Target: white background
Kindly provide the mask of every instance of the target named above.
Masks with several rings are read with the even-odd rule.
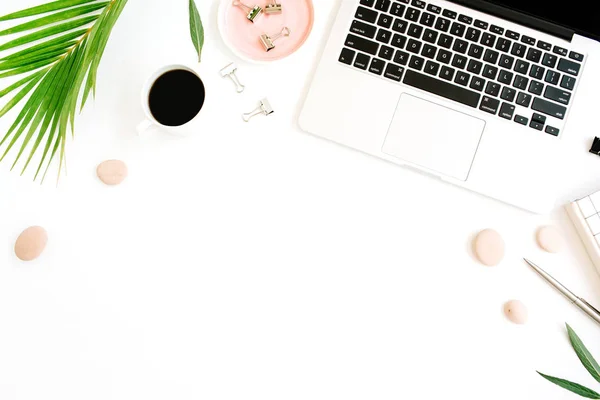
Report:
[[[190,137],[175,140],[155,132],[140,140],[134,130],[143,115],[138,96],[145,78],[160,66],[179,62],[194,65],[195,55],[188,34],[186,0],[130,0],[114,31],[99,72],[97,96],[78,119],[76,138],[68,144],[68,172],[57,188],[51,178],[42,186],[9,170],[11,157],[0,168],[0,400],[262,399],[570,399],[575,397],[537,376],[536,369],[598,388],[569,347],[563,323],[570,322],[595,355],[600,355],[599,327],[539,278],[520,259],[529,256],[588,301],[600,305],[600,281],[562,208],[549,216],[536,216],[300,132],[294,121],[338,2],[317,0],[314,32],[300,52],[285,61],[261,67],[239,62],[239,76],[249,89],[241,96],[217,72],[235,57],[224,48],[215,25],[217,2],[197,1],[206,26],[207,42],[200,71],[208,89],[207,103]],[[472,236],[485,227],[497,229],[505,239],[508,251],[502,265],[490,269],[475,262],[470,251]],[[51,239],[40,260],[25,264],[13,257],[14,240],[28,225],[44,225]],[[131,175],[122,186],[107,188],[94,177],[97,163],[115,157],[128,163]],[[546,254],[535,245],[535,229],[549,222],[558,225],[569,243],[560,255]],[[592,190],[600,161],[581,147],[578,155],[589,168],[572,178],[580,181],[578,196]],[[516,297],[529,307],[530,321],[526,326],[512,325],[502,314],[503,303]],[[268,97],[277,113],[243,124],[239,114],[252,109],[263,95]],[[35,0],[0,2],[0,15],[39,3]],[[2,132],[10,125],[12,113],[0,121]],[[587,143],[594,132],[584,132]]]

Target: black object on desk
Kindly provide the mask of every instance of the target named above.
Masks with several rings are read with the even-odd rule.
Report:
[[[592,145],[592,146],[590,150],[590,153],[600,156],[600,138],[596,137],[595,138]]]

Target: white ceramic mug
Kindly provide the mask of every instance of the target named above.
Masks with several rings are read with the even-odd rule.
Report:
[[[183,70],[188,71],[196,75],[203,85],[204,83],[198,72],[191,68],[184,65],[174,64],[160,68],[148,78],[142,89],[141,96],[142,107],[145,115],[145,119],[137,125],[137,129],[138,135],[142,136],[152,128],[157,128],[161,131],[177,136],[187,136],[190,132],[189,126],[200,118],[204,104],[198,113],[193,119],[182,125],[176,126],[170,126],[164,125],[157,121],[150,109],[149,100],[150,92],[158,78],[170,71],[179,70]],[[206,95],[206,87],[204,85],[205,91],[205,97]]]

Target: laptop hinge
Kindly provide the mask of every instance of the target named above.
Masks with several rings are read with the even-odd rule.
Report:
[[[481,11],[528,27],[560,38],[571,42],[575,32],[572,30],[526,13],[521,12],[485,1],[477,0],[448,0],[448,1]]]

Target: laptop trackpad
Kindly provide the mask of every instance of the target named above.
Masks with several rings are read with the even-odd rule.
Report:
[[[403,93],[400,98],[397,108],[382,149],[384,153],[404,160],[437,173],[465,181],[467,178],[485,126],[485,121],[419,98]]]

